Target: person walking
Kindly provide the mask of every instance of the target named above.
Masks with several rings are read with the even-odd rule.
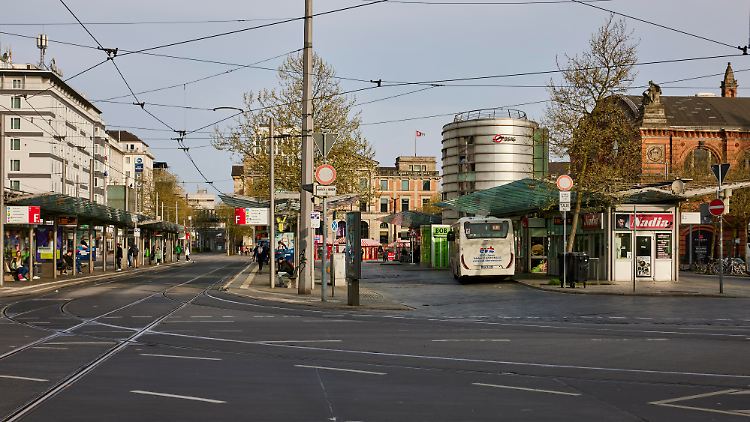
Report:
[[[188,245],[185,249],[185,257],[187,262],[190,262],[190,248]]]
[[[258,264],[258,273],[262,272],[263,265],[266,261],[268,257],[268,253],[267,248],[261,245],[259,245],[257,249],[258,253],[258,256],[257,260]]]
[[[253,248],[253,261],[258,262],[260,243]]]
[[[118,242],[117,244],[115,256],[116,271],[122,271],[122,266],[123,250],[121,244]]]
[[[160,246],[156,246],[155,250],[155,254],[156,266],[159,266],[161,263],[163,256],[163,252]]]
[[[181,245],[178,243],[177,245],[176,243],[175,249],[176,261],[179,262],[182,251]]]
[[[134,249],[134,245],[130,244],[128,248],[127,255],[127,264],[128,268],[134,267],[133,266],[133,261],[135,254]]]

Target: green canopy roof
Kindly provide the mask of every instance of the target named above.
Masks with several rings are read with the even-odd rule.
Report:
[[[87,199],[56,193],[44,193],[46,194],[31,195],[8,199],[8,205],[31,206],[40,206],[43,214],[55,216],[77,216],[80,222],[86,224],[116,225],[122,227],[134,227],[136,220],[139,225],[152,229],[178,233],[180,225],[158,220],[154,220],[147,216],[91,202]]]
[[[471,214],[504,217],[520,216],[535,212],[557,209],[559,202],[559,191],[555,184],[548,181],[526,178],[503,185],[461,196],[438,204],[440,206]],[[642,204],[675,203],[684,199],[666,192],[651,190],[646,190],[621,197],[617,202]],[[601,207],[616,201],[600,193],[583,193],[582,208]],[[577,192],[571,192],[571,202],[575,203],[577,199]]]
[[[396,213],[380,218],[379,220],[387,223],[410,228],[418,228],[423,225],[438,224],[442,223],[442,216],[412,211],[405,211]]]

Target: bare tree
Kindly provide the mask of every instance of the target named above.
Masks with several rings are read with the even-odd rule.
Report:
[[[636,47],[623,21],[611,18],[593,34],[589,43],[589,49],[579,56],[567,56],[565,65],[558,64],[562,77],[561,84],[551,80],[548,86],[551,99],[546,111],[545,124],[550,129],[550,140],[554,152],[561,156],[567,155],[570,159],[570,171],[575,181],[576,197],[571,234],[565,251],[572,251],[584,192],[595,192],[606,193],[614,191],[618,185],[638,178],[641,169],[640,142],[638,131],[626,110],[620,106],[617,96],[622,95],[634,80],[635,74],[633,67],[636,61]]]

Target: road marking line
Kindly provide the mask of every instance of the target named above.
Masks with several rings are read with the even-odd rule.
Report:
[[[89,342],[80,342],[73,341],[69,342],[47,342],[43,344],[50,345],[95,345],[108,344],[112,344],[117,343],[114,341],[108,341],[110,342],[105,341],[97,342],[93,341]]]
[[[746,395],[750,394],[750,390],[740,390],[736,391],[728,394],[733,395]]]
[[[8,375],[0,375],[0,378],[10,379],[27,381],[40,382],[47,382],[50,380],[45,379],[16,376]]]
[[[58,350],[68,350],[68,348],[66,347],[53,347],[39,346],[35,346],[31,348],[34,349],[39,349]]]
[[[153,392],[140,390],[132,390],[129,392],[137,394],[157,396],[170,398],[174,398],[204,402],[216,404],[225,404],[225,401],[204,398],[189,396],[179,395],[164,393]]]
[[[234,318],[234,316],[230,315],[226,315],[222,316],[222,318]]]
[[[626,317],[620,316],[610,316],[607,318],[612,319],[626,319]]]
[[[435,339],[430,341],[434,342],[509,342],[512,340],[508,339]]]
[[[135,316],[131,316],[131,318],[153,318],[153,316],[139,315]]]
[[[207,316],[189,316],[192,318],[210,318],[214,317],[209,315]]]
[[[719,395],[732,394],[743,391],[743,390],[728,389],[714,392],[687,396],[664,400],[651,402],[649,404],[661,406],[700,411],[739,416],[750,416],[742,410],[732,411],[728,411],[716,409],[704,408],[691,406],[672,404],[676,402],[708,397]]]
[[[218,320],[205,321],[203,320],[168,320],[164,322],[165,324],[178,323],[233,323],[236,321]]]
[[[507,389],[526,391],[545,393],[552,394],[564,395],[573,396],[580,396],[580,393],[573,393],[560,391],[540,389],[529,388],[513,386],[492,384],[480,383],[472,383],[472,385],[489,387]]]
[[[104,316],[106,317],[102,317],[102,319],[120,319],[124,317],[121,316]]]
[[[221,361],[222,359],[220,358],[204,357],[184,356],[176,355],[156,354],[142,353],[139,355],[143,356],[158,357],[170,358],[187,359],[202,360]]]
[[[324,340],[264,340],[252,342],[252,343],[267,344],[274,344],[295,343],[318,343],[337,342],[341,342],[342,340],[335,339],[329,340]]]
[[[387,373],[380,372],[376,372],[360,370],[348,369],[318,366],[304,365],[294,365],[295,367],[304,368],[318,369],[335,371],[348,372],[365,374],[376,375],[387,375]]]

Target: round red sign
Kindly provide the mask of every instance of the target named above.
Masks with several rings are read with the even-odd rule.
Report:
[[[333,166],[328,164],[324,164],[317,167],[315,173],[315,178],[317,182],[323,185],[329,185],[336,181],[336,171]]]
[[[723,214],[725,209],[725,207],[724,202],[720,199],[713,199],[709,204],[708,208],[710,213],[715,216],[719,216]]]
[[[556,184],[559,190],[564,191],[568,191],[572,189],[573,185],[573,179],[568,175],[563,174],[559,176],[556,181]]]

